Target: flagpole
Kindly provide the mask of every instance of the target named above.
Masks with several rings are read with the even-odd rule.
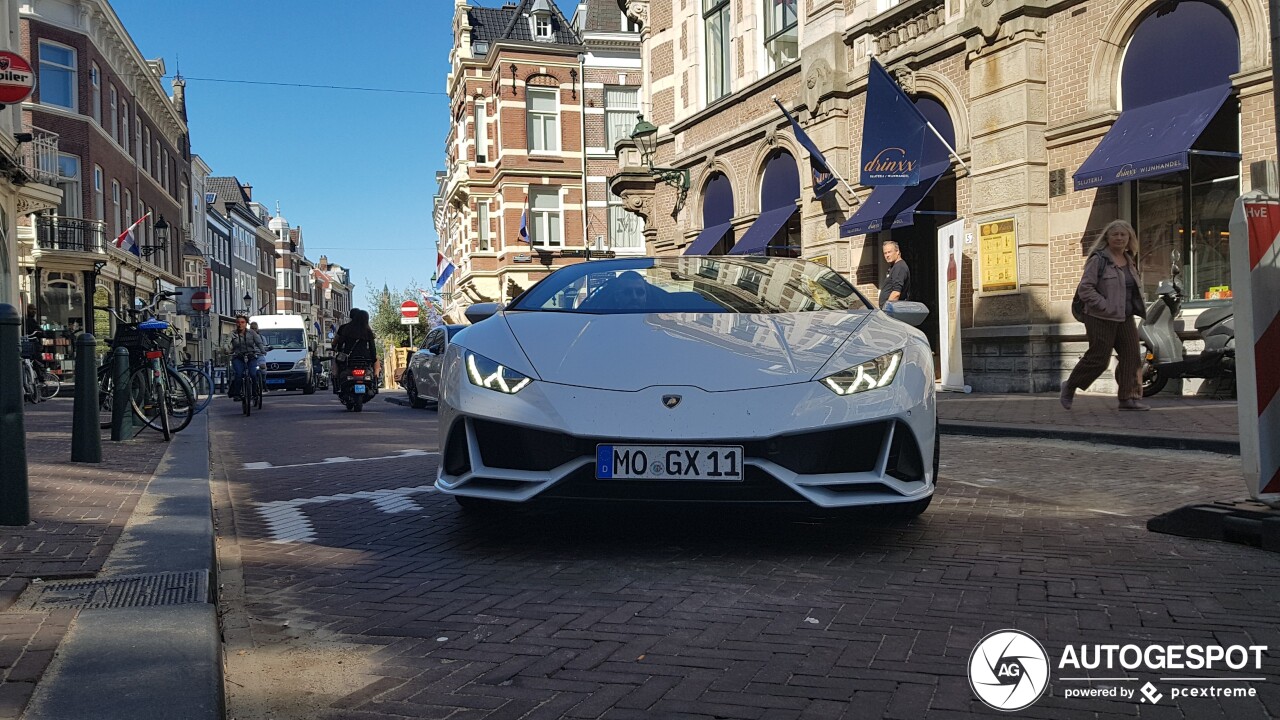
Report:
[[[939,141],[943,143],[948,150],[950,154],[965,170],[967,174],[970,170],[960,157],[955,149],[947,141],[933,125],[932,123],[926,120],[927,127],[932,131]]]
[[[862,200],[858,196],[851,186],[830,163],[824,163],[829,171],[843,184],[858,204],[862,204]],[[788,115],[785,106],[782,105],[775,93],[771,98],[783,111],[790,122],[795,123],[795,120]]]

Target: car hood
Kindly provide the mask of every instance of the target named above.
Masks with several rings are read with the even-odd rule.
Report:
[[[589,388],[633,391],[654,386],[693,386],[709,391],[748,389],[810,381],[868,318],[870,311],[824,311],[792,314],[755,315],[726,313],[672,313],[599,315],[535,312],[503,313],[503,317],[540,380]]]

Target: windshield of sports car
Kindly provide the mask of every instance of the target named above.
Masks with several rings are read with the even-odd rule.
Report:
[[[871,306],[846,279],[826,266],[797,259],[717,256],[711,257],[636,258],[585,262],[558,270],[518,297],[506,310],[608,314],[669,313],[740,313],[761,314],[863,309]]]

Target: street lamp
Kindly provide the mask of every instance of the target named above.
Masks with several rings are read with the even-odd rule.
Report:
[[[243,313],[247,316],[249,315],[253,299],[250,293],[246,292],[242,299],[243,303]]]
[[[153,226],[154,236],[156,241],[155,245],[139,246],[139,251],[142,257],[149,257],[153,254],[163,249],[167,248],[169,238],[170,226],[161,214],[157,218]]]
[[[642,161],[648,168],[650,173],[658,180],[676,189],[678,194],[675,210],[679,211],[685,202],[690,185],[690,175],[688,169],[682,169],[662,167],[655,167],[653,161],[656,151],[656,136],[658,129],[655,125],[647,121],[642,114],[637,114],[638,121],[630,136],[637,144],[642,156]]]

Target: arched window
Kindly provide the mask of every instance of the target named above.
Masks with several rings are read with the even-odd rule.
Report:
[[[724,173],[716,172],[708,180],[704,190],[703,213],[703,229],[720,226],[731,222],[734,214],[734,202],[732,186],[729,179]],[[707,254],[717,255],[726,254],[735,242],[733,229],[729,228]]]
[[[1166,174],[1140,178],[1126,184],[1140,241],[1140,264],[1148,293],[1170,275],[1177,256],[1189,301],[1205,300],[1213,287],[1231,287],[1228,233],[1229,218],[1240,187],[1239,102],[1230,90],[1230,76],[1239,71],[1239,38],[1228,12],[1215,3],[1198,0],[1184,0],[1175,4],[1160,4],[1139,23],[1126,49],[1120,77],[1121,107],[1125,114],[1143,112],[1143,108],[1157,103],[1182,108],[1195,105],[1195,98],[1214,95],[1201,112],[1214,114],[1190,146],[1184,166]],[[1161,122],[1169,113],[1159,112]]]
[[[787,149],[779,149],[773,153],[765,163],[760,186],[760,205],[761,215],[743,237],[744,246],[758,234],[766,237],[759,238],[767,243],[764,253],[771,256],[799,257],[801,253],[800,221],[797,203],[800,197],[801,188],[796,158]],[[751,248],[750,252],[760,252]]]

